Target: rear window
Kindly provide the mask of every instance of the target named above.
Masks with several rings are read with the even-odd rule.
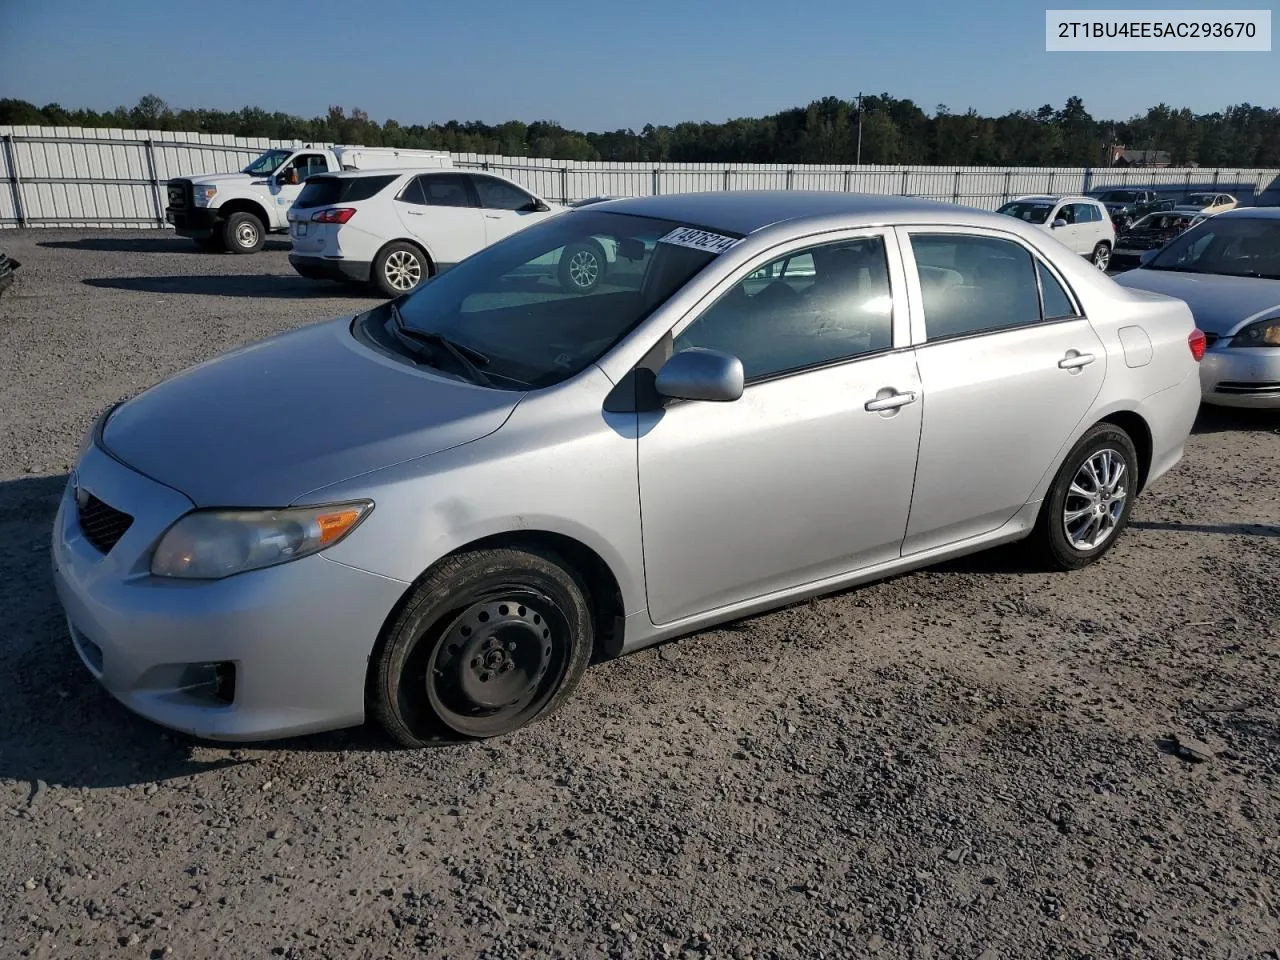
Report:
[[[358,177],[338,177],[319,175],[307,179],[295,203],[298,208],[310,208],[359,201],[369,199],[397,178],[398,174]]]

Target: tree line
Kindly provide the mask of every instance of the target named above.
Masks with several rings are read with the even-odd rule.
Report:
[[[446,150],[456,152],[572,160],[760,163],[889,164],[980,166],[1107,166],[1113,147],[1166,151],[1175,167],[1191,162],[1210,167],[1280,167],[1280,110],[1243,103],[1207,115],[1161,104],[1123,122],[1094,119],[1079,97],[1070,97],[1060,109],[1049,105],[988,118],[971,109],[956,114],[940,103],[930,115],[913,101],[882,94],[853,100],[830,97],[764,117],[733,119],[723,123],[691,122],[603,132],[579,132],[550,121],[490,123],[456,122],[404,125],[393,119],[374,122],[364,110],[331,106],[326,116],[309,119],[247,106],[235,111],[173,107],[156,95],[143,96],[133,108],[123,106],[104,112],[0,98],[0,124],[132,128]]]

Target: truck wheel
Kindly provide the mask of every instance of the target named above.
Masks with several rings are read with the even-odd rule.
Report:
[[[594,239],[570,244],[561,253],[558,269],[559,284],[568,292],[586,293],[595,289],[603,279],[606,270],[607,260],[603,247]]]
[[[416,289],[430,274],[428,260],[419,249],[406,242],[398,241],[389,244],[380,251],[372,265],[371,280],[380,293],[389,298],[395,298]]]
[[[236,212],[228,216],[223,225],[222,238],[227,248],[233,253],[242,254],[255,253],[262,248],[265,241],[265,227],[256,215],[245,212]]]

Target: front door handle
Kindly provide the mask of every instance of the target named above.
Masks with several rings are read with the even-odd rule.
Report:
[[[416,216],[420,216],[425,215],[423,211],[412,209],[408,209],[407,212],[408,214]]]
[[[500,214],[486,213],[484,217],[491,219],[501,219]]]
[[[896,409],[915,402],[917,395],[913,392],[905,392],[903,393],[896,393],[869,401],[865,405],[865,409],[870,412],[878,412]]]
[[[1092,354],[1082,353],[1072,350],[1062,359],[1058,363],[1059,368],[1072,370],[1081,368],[1092,363],[1097,358]]]

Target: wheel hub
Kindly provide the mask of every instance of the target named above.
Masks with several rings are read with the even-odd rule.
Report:
[[[456,690],[466,711],[487,711],[509,707],[530,698],[537,690],[552,660],[552,630],[542,613],[527,601],[513,598],[473,603],[449,628],[443,640],[443,648],[435,679]]]

